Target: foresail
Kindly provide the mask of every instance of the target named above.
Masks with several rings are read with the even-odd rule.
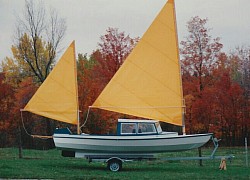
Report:
[[[130,115],[158,120],[177,125],[182,125],[183,100],[178,48],[178,43],[176,31],[174,3],[174,0],[169,0],[160,12],[154,21],[138,43],[137,45],[111,80],[96,100],[92,106],[93,107]]]
[[[25,107],[24,110],[29,111],[33,113],[56,120],[73,124],[77,124],[78,110],[77,80],[76,71],[75,49],[75,45],[74,41],[73,41],[56,65],[49,75]]]

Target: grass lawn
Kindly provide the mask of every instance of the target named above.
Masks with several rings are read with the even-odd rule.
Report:
[[[14,148],[6,148],[0,149],[0,178],[43,179],[129,179],[178,179],[250,179],[250,167],[246,167],[244,148],[219,148],[217,155],[226,155],[233,154],[235,157],[231,163],[227,161],[227,170],[222,172],[219,168],[220,160],[203,160],[203,166],[199,166],[198,161],[163,161],[159,160],[151,161],[139,161],[124,163],[122,171],[118,172],[111,172],[106,169],[106,164],[98,162],[90,163],[86,159],[66,158],[62,157],[59,150],[40,151],[38,150],[23,150],[23,159],[18,159],[18,149]],[[174,156],[190,156],[194,155],[197,156],[197,150],[193,151],[178,153],[174,153],[160,154],[159,157]],[[203,154],[209,154],[212,150],[208,148],[203,148],[202,150]]]

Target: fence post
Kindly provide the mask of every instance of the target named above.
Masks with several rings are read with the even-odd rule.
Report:
[[[202,157],[201,147],[199,147],[198,150],[199,153],[199,157]],[[202,161],[202,159],[199,160],[199,165],[202,166],[203,166]]]
[[[248,168],[248,152],[247,141],[247,137],[245,137],[245,146],[246,160],[246,165]]]

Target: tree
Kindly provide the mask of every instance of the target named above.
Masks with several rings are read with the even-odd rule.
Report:
[[[37,77],[38,82],[42,83],[46,78],[50,71],[54,62],[58,48],[64,36],[66,29],[66,24],[64,18],[59,18],[57,13],[53,10],[50,11],[49,17],[47,17],[45,7],[41,3],[37,5],[34,4],[34,1],[30,0],[30,1],[26,0],[24,13],[22,18],[18,17],[17,20],[16,26],[15,43],[12,47],[12,51],[15,58],[20,64],[26,64],[29,68],[29,72],[33,73]]]
[[[205,101],[205,92],[210,94],[210,90],[205,91],[213,82],[213,78],[212,74],[213,70],[217,68],[219,64],[218,58],[221,53],[222,44],[219,42],[219,38],[212,39],[212,38],[209,34],[210,29],[206,27],[207,19],[202,19],[197,16],[192,18],[187,22],[188,34],[184,41],[181,41],[181,46],[180,51],[182,67],[184,96],[186,100],[187,104],[186,115],[187,129],[190,133],[203,132],[207,131],[212,117],[210,115],[212,112],[209,102]]]
[[[97,50],[92,55],[96,62],[96,64],[94,68],[96,70],[96,74],[97,78],[101,80],[104,85],[106,85],[120,67],[126,58],[130,53],[135,46],[139,39],[140,38],[130,38],[128,34],[127,37],[124,32],[119,32],[117,28],[108,28],[106,32],[108,32],[106,34],[100,37],[101,42],[97,44],[99,46]]]
[[[0,147],[7,147],[11,142],[11,138],[9,135],[9,130],[10,132],[12,125],[13,127],[13,120],[12,122],[13,113],[12,113],[14,105],[15,98],[14,95],[14,88],[5,81],[5,77],[4,73],[0,73]]]
[[[244,89],[240,85],[240,84],[233,79],[237,76],[233,75],[235,72],[236,67],[238,67],[236,58],[235,57],[231,63],[231,58],[225,54],[221,53],[218,57],[216,61],[217,66],[212,69],[210,73],[210,77],[209,84],[197,95],[196,86],[196,76],[193,76],[188,73],[183,75],[184,92],[185,96],[186,104],[186,114],[187,130],[191,133],[196,133],[213,132],[215,136],[223,139],[223,143],[227,145],[239,145],[244,136],[246,124],[244,105],[246,104],[244,96]]]
[[[244,101],[243,90],[238,83],[232,81],[230,74],[229,68],[228,67],[227,71],[221,71],[220,76],[216,77],[219,79],[218,80],[214,85],[214,89],[215,87],[216,91],[214,95],[215,103],[216,113],[218,116],[214,119],[217,119],[217,122],[215,122],[220,128],[222,135],[226,140],[227,145],[236,145],[236,139],[239,140],[240,132],[242,128],[242,124],[241,124],[243,116],[242,115],[243,110],[242,107]]]
[[[1,65],[2,69],[2,73],[3,71],[5,75],[5,80],[14,87],[17,88],[19,83],[21,82],[24,77],[22,77],[22,74],[20,72],[19,64],[12,58],[7,57],[3,60],[5,61],[2,61]]]
[[[22,81],[26,81],[26,77],[32,77],[31,82],[39,84],[43,82],[46,78],[53,67],[57,52],[66,30],[66,23],[64,19],[59,17],[55,10],[53,8],[48,14],[42,3],[36,4],[31,0],[27,0],[25,3],[25,7],[23,13],[21,17],[17,17],[16,28],[14,36],[14,44],[11,49],[13,54],[14,58],[6,58],[2,65],[3,69],[6,74],[6,78],[11,80],[12,84],[15,84],[15,88],[16,94],[20,94],[22,90],[21,85]],[[53,123],[47,118],[45,127],[47,131],[47,134],[52,134],[52,129]],[[48,147],[53,147],[53,141],[48,142]],[[43,123],[35,125],[39,126]],[[19,111],[16,112],[19,114]],[[16,107],[20,108],[19,106]]]
[[[242,128],[242,135],[245,137],[249,137],[249,133],[250,125],[249,127],[250,121],[250,115],[249,111],[250,103],[250,57],[250,48],[242,46],[243,47],[237,47],[235,51],[232,52],[230,56],[230,60],[231,64],[230,65],[231,71],[231,75],[235,82],[239,83],[241,87],[242,87],[244,91],[244,95],[243,110],[242,115],[243,113],[242,123],[243,127]]]
[[[85,56],[78,56],[78,76],[79,88],[80,108],[82,108],[84,121],[86,116],[88,107],[92,105],[95,100],[122,64],[133,48],[138,40],[138,38],[131,38],[123,32],[119,32],[117,28],[108,28],[107,33],[101,36],[100,41],[98,44],[98,49],[92,53],[89,59]],[[110,133],[114,127],[115,121],[118,118],[119,114],[101,110],[95,109],[90,109],[89,120],[85,126],[85,130],[96,134],[105,133]]]
[[[202,19],[197,16],[192,18],[187,24],[189,35],[187,36],[185,41],[181,41],[181,47],[180,51],[182,59],[182,70],[184,74],[188,73],[196,77],[197,82],[199,87],[199,91],[203,90],[207,82],[206,83],[207,78],[211,72],[211,70],[217,66],[217,59],[221,51],[222,45],[219,41],[220,40],[218,37],[214,39],[208,34],[210,29],[205,26],[208,20],[209,19]]]
[[[20,109],[22,109],[28,102],[32,96],[38,88],[37,84],[34,84],[33,79],[29,77],[25,79],[19,84],[19,89],[15,94],[15,106],[13,112],[14,115],[15,113],[16,126],[19,126],[20,139],[17,141],[21,141],[22,146],[26,148],[44,149],[51,148],[45,143],[41,143],[41,140],[36,138],[31,137],[30,134],[38,134],[40,135],[47,134],[47,129],[43,128],[47,125],[43,117],[30,113],[28,113],[22,112],[22,117],[20,117]],[[17,139],[18,137],[15,132],[12,133],[15,135]]]

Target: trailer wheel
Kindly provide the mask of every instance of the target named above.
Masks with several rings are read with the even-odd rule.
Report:
[[[107,167],[110,171],[115,172],[120,171],[122,168],[122,161],[118,159],[112,159],[107,162]]]

